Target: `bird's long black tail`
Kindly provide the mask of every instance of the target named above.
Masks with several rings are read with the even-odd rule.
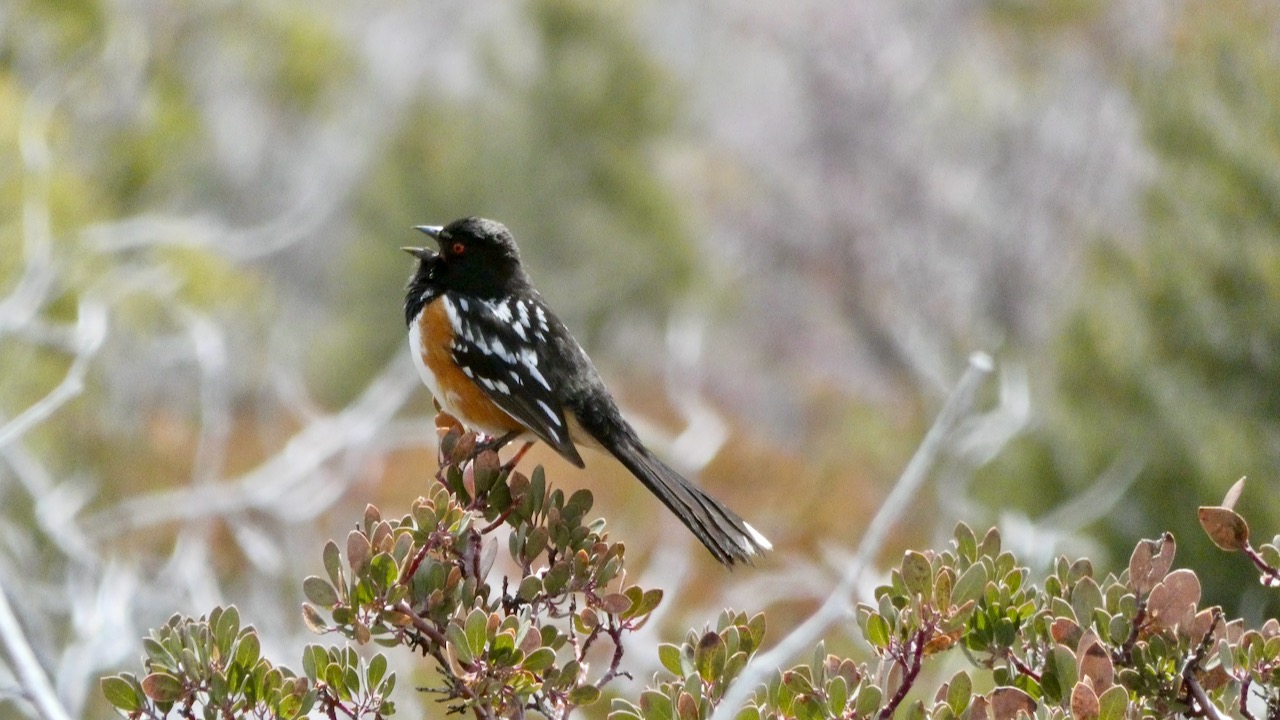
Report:
[[[717,560],[729,567],[738,562],[749,562],[752,556],[759,555],[772,548],[768,540],[740,517],[657,458],[637,440],[629,438],[614,448],[617,459],[629,470],[681,520],[713,555]]]

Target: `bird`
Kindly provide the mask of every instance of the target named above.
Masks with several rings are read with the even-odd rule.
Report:
[[[423,225],[414,227],[434,240],[438,247],[403,247],[419,262],[407,284],[404,309],[411,353],[418,373],[442,410],[469,428],[491,438],[495,448],[513,440],[542,441],[575,467],[586,467],[579,448],[592,448],[611,455],[654,494],[724,566],[747,562],[773,548],[768,540],[738,515],[658,458],[647,448],[622,413],[587,354],[538,293],[523,266],[514,237],[504,224],[484,218],[466,217],[443,226]]]

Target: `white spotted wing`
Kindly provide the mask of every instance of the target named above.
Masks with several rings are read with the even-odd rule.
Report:
[[[492,301],[448,293],[444,298],[446,311],[454,331],[452,357],[464,374],[473,380],[500,407],[567,459],[581,467],[583,463],[571,439],[563,408],[545,371],[548,326],[544,308],[528,299],[510,298]]]

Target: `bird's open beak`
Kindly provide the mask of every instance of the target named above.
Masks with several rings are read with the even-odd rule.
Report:
[[[405,251],[421,261],[425,261],[436,256],[436,253],[430,249],[422,247],[402,247],[401,250]]]
[[[437,257],[437,253],[433,250],[421,247],[402,247],[401,249],[422,261]],[[420,225],[413,228],[423,233],[438,241],[439,234],[443,228],[442,226]]]

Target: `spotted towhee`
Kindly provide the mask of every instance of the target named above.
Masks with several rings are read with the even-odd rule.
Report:
[[[403,248],[421,261],[407,288],[405,315],[413,358],[422,378],[442,408],[469,427],[503,442],[518,438],[542,440],[575,466],[585,467],[578,446],[591,446],[612,454],[652,492],[691,530],[720,562],[729,565],[771,548],[768,540],[733,512],[650,453],[621,413],[585,352],[532,286],[522,266],[513,237],[503,224],[481,218],[465,218],[444,226],[417,226],[439,244],[439,252],[425,248]]]

